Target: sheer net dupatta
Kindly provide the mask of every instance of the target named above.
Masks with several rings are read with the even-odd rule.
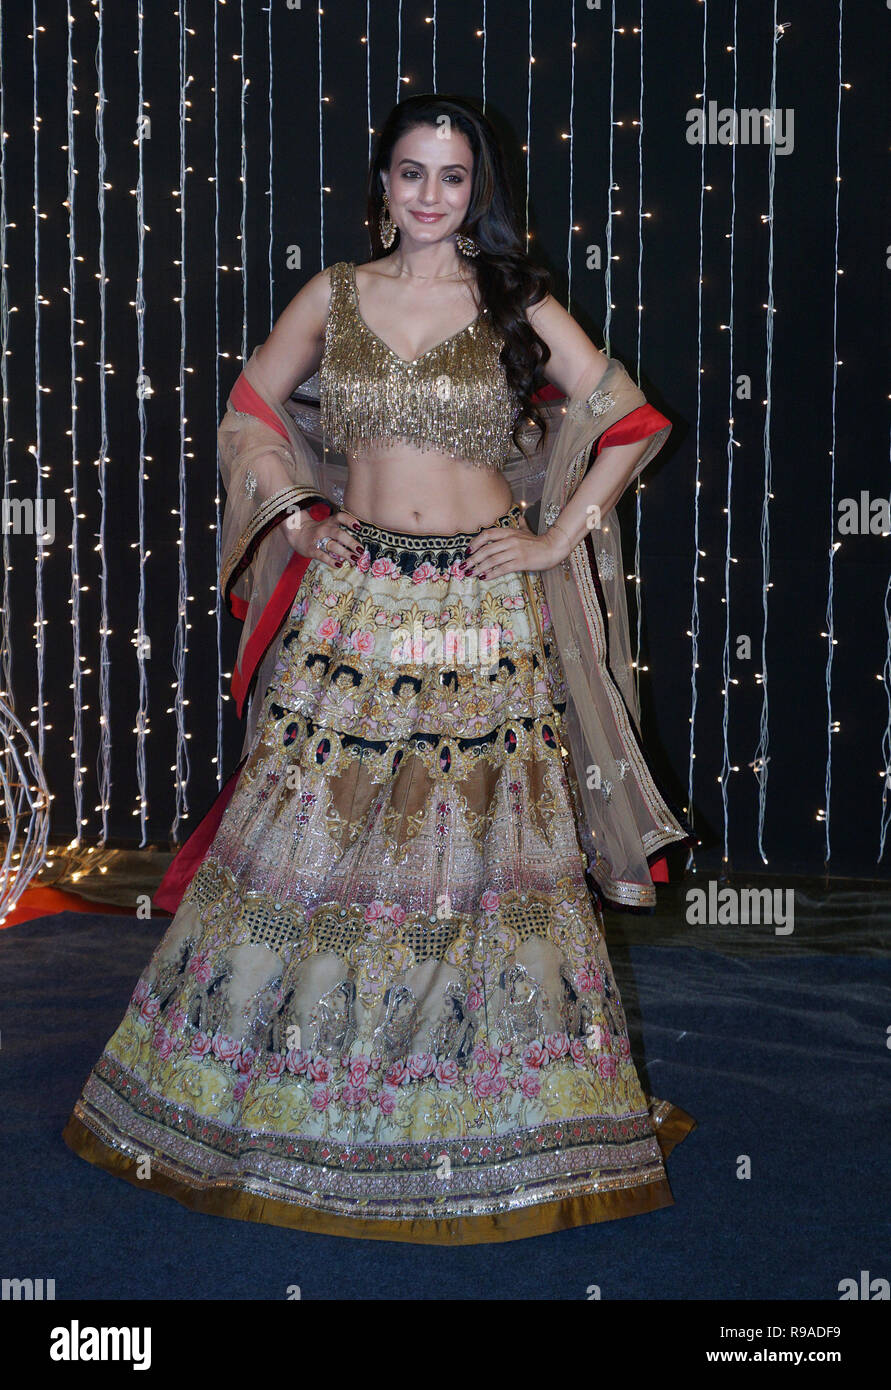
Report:
[[[299,524],[305,508],[318,519],[335,509],[325,496],[321,475],[321,446],[298,428],[265,382],[256,348],[233,386],[217,436],[219,468],[227,497],[222,518],[220,588],[230,612],[244,623],[231,687],[239,716],[243,714],[245,701],[252,692],[243,749],[251,747],[262,698],[277,651],[273,638],[286,617],[309,561],[290,547],[286,527]]]
[[[621,908],[650,908],[657,900],[648,862],[672,843],[694,841],[691,828],[658,788],[640,742],[640,717],[631,651],[619,522],[613,507],[561,564],[541,574],[568,690],[566,733],[581,800],[583,845],[590,857],[589,868],[605,899]],[[610,430],[606,445],[648,438],[626,489],[663,447],[672,425],[647,406],[646,398],[617,359],[609,357],[607,370],[597,379],[584,382],[571,399],[547,410],[552,418],[543,447],[546,466],[541,486],[539,532],[554,522],[596,460],[599,439]],[[536,501],[538,474],[530,465],[518,467],[526,500]],[[637,416],[617,428],[634,411]]]

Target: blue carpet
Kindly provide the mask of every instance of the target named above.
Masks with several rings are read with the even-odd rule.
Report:
[[[72,1155],[60,1133],[92,1065],[123,1015],[130,993],[168,922],[140,923],[131,918],[63,913],[0,931],[5,1003],[0,1060],[4,1080],[0,1204],[4,1277],[55,1278],[57,1299],[284,1299],[295,1284],[305,1299],[580,1300],[596,1284],[603,1299],[836,1299],[841,1278],[888,1274],[889,1223],[884,1167],[888,1101],[886,1028],[891,1017],[891,972],[887,958],[864,954],[772,955],[769,949],[739,957],[691,947],[614,946],[606,935],[632,1031],[633,1052],[649,1090],[691,1112],[699,1126],[666,1161],[676,1205],[653,1213],[502,1245],[444,1248],[320,1236],[193,1213],[163,1195],[137,1189]],[[742,1155],[751,1160],[751,1179],[736,1176]]]

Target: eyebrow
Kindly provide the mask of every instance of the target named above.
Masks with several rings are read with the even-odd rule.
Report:
[[[415,159],[404,158],[398,162],[397,168],[404,164],[414,164],[426,168],[425,162]],[[441,166],[443,170],[450,169],[458,169],[468,173],[467,167],[459,163],[452,164]]]

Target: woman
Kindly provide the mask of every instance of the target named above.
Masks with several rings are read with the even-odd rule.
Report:
[[[615,502],[666,439],[670,425],[557,303],[521,248],[498,143],[488,122],[466,101],[426,96],[401,102],[382,131],[369,177],[373,260],[327,266],[297,293],[235,383],[218,436],[226,495],[221,586],[244,628],[233,686],[241,709],[251,695],[244,756],[213,813],[180,854],[156,899],[177,911],[75,1108],[64,1137],[84,1158],[207,1212],[344,1235],[448,1243],[506,1240],[654,1209],[672,1202],[662,1159],[694,1122],[670,1103],[643,1096],[586,866],[605,897],[620,906],[650,906],[655,896],[647,861],[691,833],[658,791],[638,742]],[[318,369],[320,410],[282,406]],[[335,500],[338,456],[346,461],[343,506]],[[537,531],[524,518],[528,501],[542,505]],[[547,385],[569,405],[545,405]]]

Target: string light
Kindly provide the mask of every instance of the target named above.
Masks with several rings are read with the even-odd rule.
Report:
[[[109,459],[107,377],[114,372],[108,361],[105,241],[105,194],[109,186],[106,179],[104,52],[104,21],[103,0],[92,0],[99,28],[96,53],[98,84],[96,122],[98,153],[99,273],[99,388],[100,410],[99,495],[99,524],[97,552],[100,558],[99,732],[100,758],[98,777],[100,800],[95,809],[102,813],[101,843],[108,838],[108,815],[111,808],[111,749],[110,684],[111,664],[109,642],[108,578],[106,541],[107,501],[107,470]]]
[[[772,419],[772,379],[775,306],[773,285],[776,153],[775,143],[771,138],[768,159],[768,213],[765,219],[768,231],[768,283],[765,324],[766,344],[765,378],[766,382],[765,416],[763,430],[764,484],[760,530],[762,557],[762,593],[761,671],[755,674],[756,684],[760,684],[762,695],[756,756],[751,764],[758,783],[758,805],[757,832],[759,853],[764,864],[769,863],[764,847],[764,831],[767,785],[769,770],[769,721],[767,635],[769,622],[770,560],[770,502],[773,498],[772,483],[771,427]],[[777,56],[778,44],[786,26],[780,26],[777,21],[777,6],[774,0],[771,78],[771,112],[777,112]]]
[[[822,817],[825,828],[824,841],[824,865],[828,865],[831,855],[830,824],[831,810],[832,754],[833,717],[832,712],[832,664],[836,640],[834,636],[834,595],[835,555],[839,544],[834,542],[836,524],[835,485],[836,453],[836,412],[839,358],[837,340],[838,310],[840,203],[840,153],[842,82],[843,31],[843,0],[838,0],[837,99],[836,122],[836,154],[833,298],[832,335],[831,446],[830,452],[829,523],[828,585],[827,590],[826,621],[827,631],[820,634],[827,638],[825,677],[827,720],[826,760],[824,789],[825,803]]]
[[[736,159],[736,140],[731,144],[731,205],[729,271],[729,320],[728,381],[729,409],[726,454],[727,463],[724,589],[725,623],[722,656],[722,731],[723,759],[720,779],[723,816],[723,859],[729,863],[729,824],[728,785],[731,768],[729,754],[730,637],[731,621],[730,553],[732,526],[733,447],[735,440],[733,429],[735,344],[734,339],[735,304]],[[734,0],[733,13],[733,44],[731,49],[733,56],[733,111],[738,110],[738,72],[737,39],[738,0]]]
[[[705,582],[705,577],[699,573],[699,559],[706,556],[700,545],[700,511],[702,428],[702,364],[704,228],[704,211],[706,186],[705,163],[706,140],[702,140],[700,148],[699,246],[697,287],[697,359],[693,544],[693,559],[690,627],[688,634],[691,639],[691,710],[689,720],[689,746],[687,799],[689,824],[694,826],[694,773],[698,687],[700,614],[698,585]],[[708,77],[707,49],[708,29],[708,0],[699,0],[703,7],[702,42],[702,92],[696,95],[701,98],[701,118],[704,126],[707,101]],[[685,865],[687,871],[695,872],[695,848],[692,844],[688,849]]]

